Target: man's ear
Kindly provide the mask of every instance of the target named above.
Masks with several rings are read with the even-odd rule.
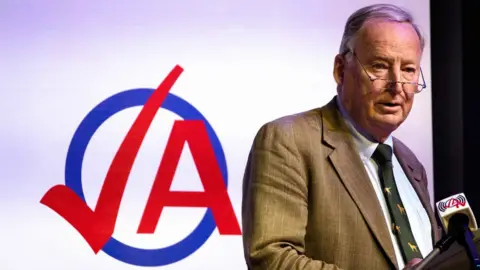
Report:
[[[346,60],[344,56],[344,55],[337,54],[334,61],[334,69],[333,73],[335,81],[336,81],[337,85],[342,84],[344,79],[344,73],[346,65]]]

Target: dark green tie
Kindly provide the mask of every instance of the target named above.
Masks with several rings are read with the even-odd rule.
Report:
[[[400,245],[400,248],[406,264],[413,258],[423,258],[417,245],[411,230],[407,215],[398,192],[393,173],[392,158],[392,149],[389,145],[383,144],[379,144],[375,152],[373,153],[372,157],[377,163],[379,168],[380,184],[381,182],[383,192],[387,203],[391,218],[391,229],[396,236]]]

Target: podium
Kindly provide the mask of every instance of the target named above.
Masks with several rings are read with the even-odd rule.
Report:
[[[467,270],[471,269],[470,262],[470,258],[468,257],[466,249],[462,246],[455,242],[448,250],[440,254],[429,263],[425,269],[434,270]],[[474,238],[473,240],[478,251],[480,251],[480,229],[474,233]]]

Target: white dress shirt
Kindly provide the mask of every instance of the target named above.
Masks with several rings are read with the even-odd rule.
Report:
[[[415,191],[403,170],[397,158],[393,154],[392,159],[394,177],[401,200],[406,211],[411,228],[419,250],[424,258],[433,250],[431,231],[431,224],[428,215]],[[378,167],[376,163],[371,157],[378,145],[378,142],[371,141],[359,132],[353,124],[348,115],[340,103],[337,97],[337,102],[341,113],[351,133],[358,152],[367,172],[383,211],[387,228],[390,233],[399,269],[403,269],[406,263],[403,259],[398,241],[390,228],[392,223],[388,208],[381,186],[378,173]],[[393,148],[392,136],[389,136],[384,143]]]

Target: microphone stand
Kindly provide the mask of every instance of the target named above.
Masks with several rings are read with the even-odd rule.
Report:
[[[464,225],[465,234],[464,235],[464,239],[461,240],[465,243],[460,243],[465,247],[466,251],[471,263],[471,269],[480,269],[480,260],[478,252],[473,241],[474,236],[470,229],[469,229],[468,225]]]
[[[455,238],[451,235],[446,235],[439,241],[435,244],[433,251],[429,253],[430,254],[413,268],[416,270],[420,270],[425,268],[425,266],[429,264],[436,256],[445,251],[455,242]]]
[[[480,259],[477,250],[473,241],[474,236],[472,232],[469,227],[469,217],[463,213],[459,213],[454,215],[450,218],[448,231],[450,235],[453,235],[458,243],[465,248],[467,254],[470,260],[470,269],[480,269]]]

